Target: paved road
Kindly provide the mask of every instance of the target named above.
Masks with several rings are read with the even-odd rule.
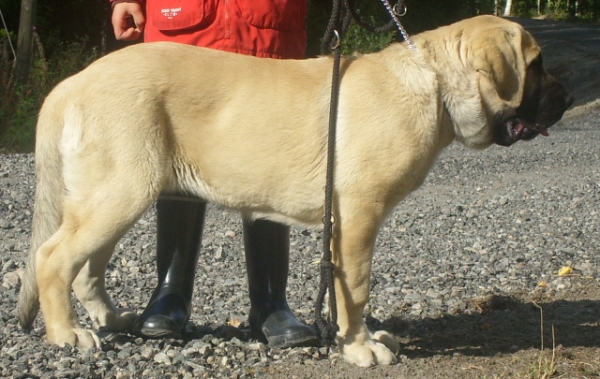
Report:
[[[571,24],[548,20],[515,19],[534,35],[542,47],[544,54],[544,62],[548,71],[563,83],[575,96],[575,106],[583,105],[600,98],[600,27],[596,26],[577,24]]]

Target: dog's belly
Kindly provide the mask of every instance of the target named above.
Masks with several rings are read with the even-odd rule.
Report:
[[[210,175],[200,167],[179,161],[174,164],[174,177],[162,192],[169,193],[182,193],[203,199],[209,202],[240,211],[245,217],[253,219],[267,219],[291,225],[305,225],[314,226],[322,223],[324,198],[324,192],[320,190],[323,186],[313,186],[307,177],[299,178],[293,175],[283,175],[288,178],[274,179],[280,175],[262,175],[252,172],[247,172],[243,175],[238,175],[234,172],[223,171],[219,174],[215,174],[213,168]]]

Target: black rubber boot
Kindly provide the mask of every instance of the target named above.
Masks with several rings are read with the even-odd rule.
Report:
[[[146,308],[136,321],[134,327],[134,332],[149,338],[178,338],[183,335],[191,313],[191,305],[196,267],[200,246],[205,215],[206,203],[193,198],[177,197],[161,197],[157,202],[157,260],[158,284]]]
[[[281,224],[263,220],[252,221],[244,220],[244,238],[251,306],[249,321],[252,333],[256,337],[266,339],[270,347],[277,348],[314,345],[318,342],[313,328],[298,321],[289,309],[286,298],[286,291],[289,263],[289,227]]]

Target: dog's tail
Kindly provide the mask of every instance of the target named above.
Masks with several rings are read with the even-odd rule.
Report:
[[[62,221],[62,195],[64,191],[64,184],[62,172],[62,160],[59,147],[64,121],[64,101],[56,89],[48,97],[41,108],[36,129],[36,146],[35,150],[36,184],[35,202],[32,225],[32,233],[26,266],[22,280],[17,309],[19,323],[26,330],[30,329],[36,317],[40,307],[38,286],[36,276],[36,254],[41,245],[49,239],[58,229]]]

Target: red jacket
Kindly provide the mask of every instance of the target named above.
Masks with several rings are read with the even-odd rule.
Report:
[[[171,41],[262,57],[299,59],[304,57],[306,46],[305,17],[307,10],[307,0],[145,0],[146,24],[144,31],[145,42],[162,41]]]

